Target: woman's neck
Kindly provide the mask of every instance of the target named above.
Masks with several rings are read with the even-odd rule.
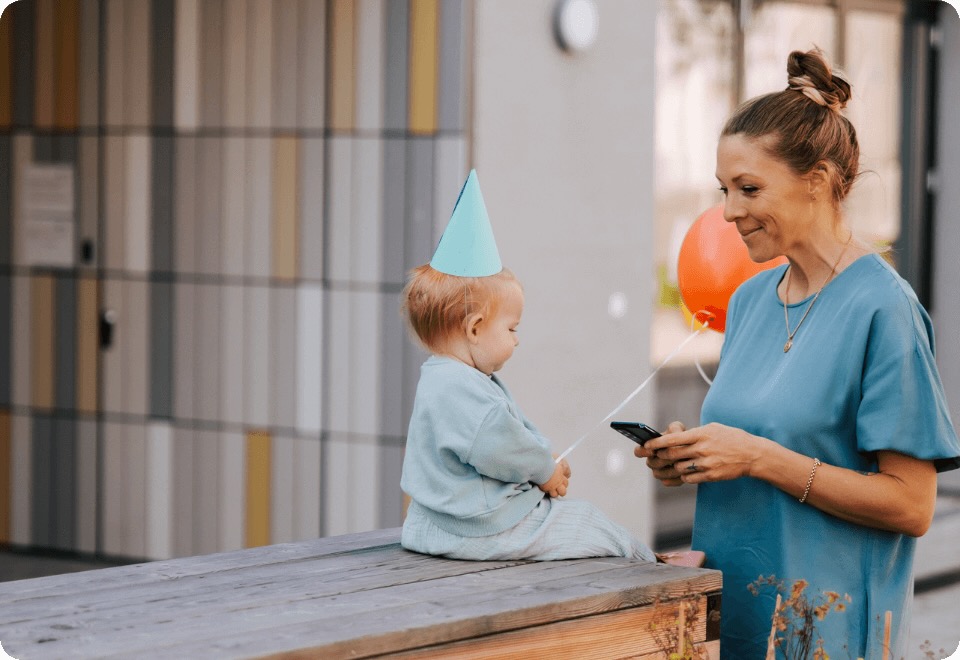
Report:
[[[812,235],[809,239],[786,254],[790,264],[789,281],[789,291],[786,290],[787,277],[781,289],[781,297],[789,303],[800,301],[814,294],[851,263],[869,250],[861,243],[854,239],[849,229],[842,225],[835,231],[827,231]]]

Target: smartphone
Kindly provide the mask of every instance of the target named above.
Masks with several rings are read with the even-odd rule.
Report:
[[[647,441],[661,435],[658,431],[642,423],[636,422],[632,422],[612,421],[610,427],[642,446]]]

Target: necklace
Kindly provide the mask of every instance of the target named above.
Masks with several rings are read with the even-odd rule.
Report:
[[[790,276],[792,271],[792,267],[787,270],[785,289],[783,304],[785,323],[788,338],[783,348],[783,352],[786,353],[792,348],[794,337],[799,330],[810,311],[824,288],[833,277],[840,262],[844,255],[849,244],[848,240],[841,252],[830,273],[807,306],[799,322],[792,332],[790,330],[787,307],[787,300],[789,296],[789,292]]]

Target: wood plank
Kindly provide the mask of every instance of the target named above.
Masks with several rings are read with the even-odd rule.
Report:
[[[487,660],[525,657],[576,658],[582,660],[628,657],[638,655],[662,658],[672,652],[679,652],[680,628],[678,624],[679,602],[670,602],[654,606],[638,607],[612,613],[556,622],[497,635],[492,635],[390,655],[398,660],[415,658],[424,660],[455,657],[459,660]],[[706,633],[705,616],[702,615],[684,630],[694,644],[704,642]],[[313,648],[283,655],[289,658],[315,657]],[[701,597],[693,601],[701,613],[706,613],[706,597]],[[346,648],[343,656],[363,658]]]
[[[467,562],[424,556],[401,549],[398,528],[353,535],[11,583],[0,585],[0,636],[14,658],[41,647],[47,657],[148,657],[247,656],[307,651],[327,657],[370,657],[386,653],[415,652],[429,646],[446,645],[457,654],[467,639],[471,649],[541,649],[555,656],[566,648],[577,657],[590,657],[581,648],[634,656],[658,650],[635,641],[666,608],[669,622],[678,619],[671,609],[679,599],[695,599],[704,610],[707,594],[719,593],[722,579],[717,571],[687,569],[614,558],[542,562]],[[703,619],[692,620],[700,643],[707,631]],[[493,636],[509,636],[509,646]]]

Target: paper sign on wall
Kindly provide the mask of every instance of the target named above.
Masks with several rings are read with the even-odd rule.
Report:
[[[33,165],[23,168],[20,180],[19,198],[20,202],[19,225],[20,262],[25,265],[40,266],[71,267],[75,265],[76,254],[75,245],[75,201],[74,188],[75,174],[73,165],[55,164]]]

